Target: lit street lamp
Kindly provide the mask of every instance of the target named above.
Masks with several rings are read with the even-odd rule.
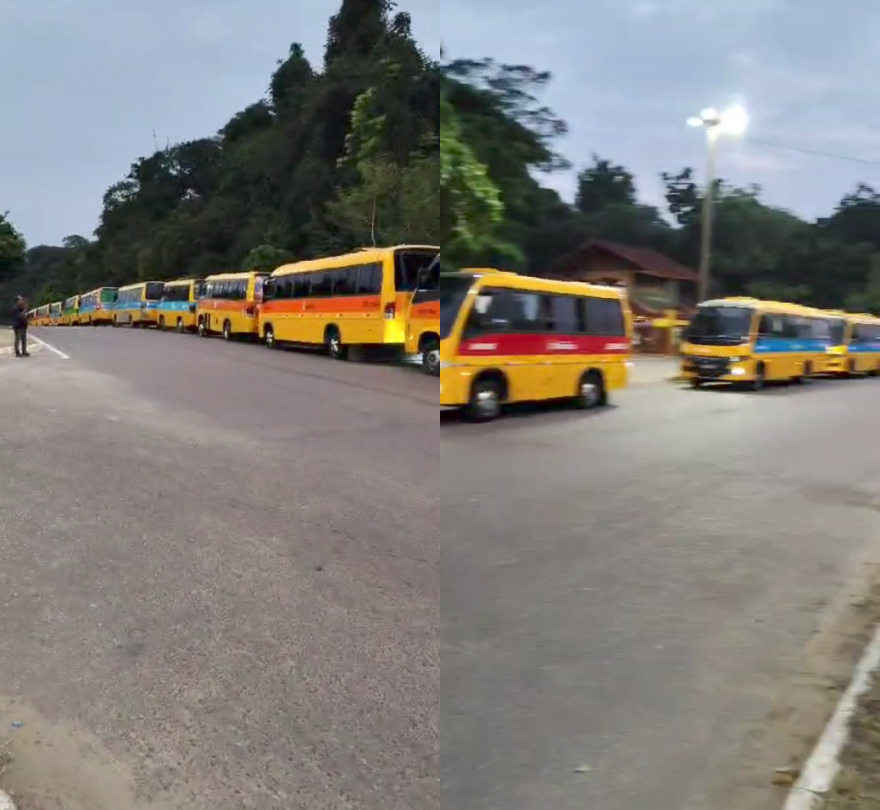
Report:
[[[706,178],[706,188],[703,201],[700,254],[699,281],[699,301],[706,300],[709,295],[713,204],[717,143],[721,135],[742,135],[748,127],[749,119],[746,109],[735,105],[722,113],[711,107],[703,109],[699,116],[692,117],[687,120],[688,126],[701,127],[706,131],[708,148]]]

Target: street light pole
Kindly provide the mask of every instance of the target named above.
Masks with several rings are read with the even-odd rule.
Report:
[[[714,197],[718,134],[717,127],[706,127],[707,141],[706,184],[702,204],[698,300],[703,301],[708,299],[710,295],[711,279],[711,264],[712,230],[714,210]]]
[[[705,300],[710,296],[711,278],[711,257],[716,165],[718,140],[722,134],[742,135],[748,125],[748,115],[742,107],[734,107],[721,114],[712,108],[705,108],[699,116],[687,119],[690,126],[703,128],[706,132],[707,144],[706,185],[702,202],[699,269],[699,300]]]

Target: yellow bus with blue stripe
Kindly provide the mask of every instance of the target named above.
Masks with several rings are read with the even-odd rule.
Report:
[[[81,324],[95,326],[112,324],[114,307],[118,293],[118,289],[114,287],[103,287],[92,291],[80,297],[79,311]]]
[[[49,326],[58,326],[61,320],[62,314],[63,302],[59,301],[49,305],[49,312],[46,325]]]
[[[119,288],[113,316],[113,326],[149,327],[157,324],[157,308],[164,292],[164,282],[156,281],[145,281]]]
[[[63,326],[67,326],[78,325],[79,321],[79,305],[80,295],[75,295],[67,298],[63,303],[61,315],[59,319],[58,325]]]
[[[681,375],[695,387],[711,382],[742,384],[759,391],[768,382],[785,381],[804,382],[821,373],[827,358],[832,338],[827,313],[794,303],[766,301],[745,297],[732,297],[707,301],[700,304],[694,317],[683,334],[681,349]]]
[[[204,292],[205,282],[201,279],[181,279],[165,283],[162,297],[157,308],[158,325],[159,329],[174,329],[178,332],[192,331],[196,329],[197,319],[196,310],[198,301]]]
[[[877,375],[880,371],[880,318],[874,315],[865,313],[859,314],[849,313],[837,310],[828,313],[835,325],[834,338],[830,347],[826,373],[842,376]]]

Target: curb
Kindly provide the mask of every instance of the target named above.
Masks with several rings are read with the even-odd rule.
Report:
[[[849,724],[861,697],[869,687],[873,675],[880,666],[880,625],[878,625],[858,664],[852,680],[805,765],[798,780],[793,787],[782,810],[818,810],[825,805],[826,795],[832,787],[840,769],[839,757],[849,737]]]
[[[0,789],[0,810],[16,810],[16,806],[10,797],[4,792]]]

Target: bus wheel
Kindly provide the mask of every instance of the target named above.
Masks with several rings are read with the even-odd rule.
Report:
[[[578,391],[575,400],[577,407],[584,410],[591,410],[606,404],[607,398],[603,377],[599,372],[593,371],[583,374],[579,382]]]
[[[199,318],[197,329],[199,336],[203,337],[207,337],[207,328],[206,323],[204,318]]]
[[[424,341],[422,349],[422,368],[425,373],[432,376],[439,376],[440,370],[440,355],[439,344],[436,338],[429,338]]]
[[[166,326],[164,315],[159,317],[158,326],[159,330],[165,330]]]
[[[765,385],[765,366],[760,362],[756,368],[755,377],[750,386],[753,391],[760,391],[764,389]]]
[[[493,376],[484,376],[473,383],[468,403],[465,409],[465,415],[468,420],[474,422],[487,422],[496,418],[501,414],[503,398],[503,386],[501,381]]]
[[[274,330],[271,325],[267,325],[264,331],[264,340],[266,348],[272,349],[276,347],[275,339]]]
[[[325,345],[329,356],[333,359],[341,360],[346,358],[347,352],[347,348],[342,344],[340,332],[337,327],[333,326],[327,328],[325,335]]]
[[[185,330],[184,323],[182,318],[178,318],[177,321],[176,327],[176,331],[179,333],[183,333]]]
[[[692,377],[689,382],[690,386],[695,389],[701,388],[703,384],[703,380],[698,377]]]
[[[232,335],[231,324],[229,320],[225,320],[223,326],[223,330],[222,332],[224,340],[229,341],[232,339]]]

